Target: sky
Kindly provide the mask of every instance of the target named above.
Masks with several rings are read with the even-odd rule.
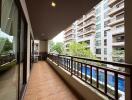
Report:
[[[53,42],[56,42],[54,43],[59,42],[63,42],[64,40],[64,31],[63,31],[61,32],[57,35],[57,36],[53,38]]]

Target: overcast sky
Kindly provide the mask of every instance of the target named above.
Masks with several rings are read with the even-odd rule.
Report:
[[[53,39],[54,42],[63,42],[64,40],[64,31],[63,31],[60,33],[54,38]]]

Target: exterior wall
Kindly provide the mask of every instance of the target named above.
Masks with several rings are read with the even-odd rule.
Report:
[[[40,41],[40,46],[39,51],[42,52],[48,52],[48,41]]]

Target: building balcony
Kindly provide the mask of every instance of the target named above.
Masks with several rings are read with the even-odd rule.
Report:
[[[111,18],[111,23],[108,24],[111,26],[112,26],[122,23],[124,23],[124,18],[120,18],[120,19],[113,18],[112,20]]]
[[[70,32],[66,34],[64,34],[64,38],[65,38],[71,35],[74,35],[76,33]]]
[[[75,37],[73,36],[71,36],[67,38],[64,38],[64,42],[70,41],[71,40],[75,40]]]
[[[95,11],[91,11],[91,12],[85,15],[84,17],[84,21],[89,19],[95,17]]]
[[[123,42],[115,42],[111,44],[114,46],[125,46],[125,43]]]
[[[113,32],[111,33],[114,35],[116,35],[123,34],[125,31],[124,27],[122,27],[117,29]]]
[[[89,20],[88,22],[84,22],[84,27],[89,27],[87,26],[95,25],[95,20]]]
[[[76,57],[74,58],[73,56],[57,55],[52,55],[54,54],[50,55],[49,54],[48,61],[53,68],[59,73],[61,77],[63,77],[65,81],[66,81],[78,91],[79,93],[83,95],[84,99],[88,99],[89,93],[91,94],[91,90],[90,92],[89,89],[92,89],[92,91],[96,91],[97,92],[92,92],[94,95],[94,97],[91,96],[91,100],[94,100],[97,96],[101,95],[100,96],[97,100],[101,100],[105,99],[105,100],[109,99],[118,100],[124,97],[125,85],[121,85],[120,81],[125,81],[125,76],[128,75],[129,75],[130,78],[130,74],[125,72],[124,70],[120,70],[120,67],[124,67],[124,69],[126,65],[124,64],[109,62],[105,61],[95,60],[83,58]],[[107,68],[106,65],[118,68],[118,70],[116,70],[113,68]],[[81,84],[85,85],[84,89],[81,85]],[[84,95],[84,90],[87,91]],[[88,61],[88,63],[83,63],[86,61]],[[102,65],[102,67],[99,67],[99,65]],[[91,86],[92,87],[88,89],[89,86]],[[77,83],[79,85],[76,87]],[[128,65],[129,67],[132,65]],[[74,84],[72,83],[73,81],[74,83]],[[103,95],[105,96],[102,96]]]
[[[110,10],[109,15],[110,16],[112,16],[120,12],[124,11],[124,3],[121,3],[123,4],[119,6],[115,6]]]
[[[117,2],[121,0],[109,0],[109,6],[111,7],[117,3]]]
[[[48,63],[44,62],[39,62],[35,64],[34,64],[31,74],[31,76],[29,80],[29,83],[28,83],[26,92],[24,98],[24,100],[37,100],[35,99],[40,100],[63,100],[67,98],[69,100],[77,100],[79,98],[66,84],[58,75],[52,68]]]
[[[77,29],[78,31],[83,29],[84,25],[80,26],[79,25]]]
[[[90,33],[95,33],[95,28],[91,28],[89,29],[85,29],[84,31],[84,35]]]
[[[79,32],[78,31],[77,36],[82,36],[83,34],[83,32]]]
[[[83,17],[78,20],[77,21],[78,26],[79,24],[83,23],[84,19],[83,21]]]

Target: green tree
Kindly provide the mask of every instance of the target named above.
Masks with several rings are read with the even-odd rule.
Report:
[[[82,43],[78,43],[74,41],[75,42],[71,42],[69,46],[69,54],[73,56],[84,57],[90,57],[88,58],[96,59],[96,58],[92,53],[89,48],[86,47],[88,46],[87,43],[83,42]]]
[[[1,52],[1,53],[5,53],[3,54],[8,53],[13,49],[13,44],[7,39],[6,40],[4,46]]]
[[[48,43],[49,53],[50,51],[50,53],[54,51],[53,48],[53,47],[55,44],[51,39]]]
[[[51,51],[52,51],[59,54],[63,54],[64,49],[63,44],[62,42],[57,42],[59,43],[53,44],[52,48],[51,46]]]
[[[4,46],[6,39],[1,37],[0,38],[0,55],[1,53],[1,52]]]

